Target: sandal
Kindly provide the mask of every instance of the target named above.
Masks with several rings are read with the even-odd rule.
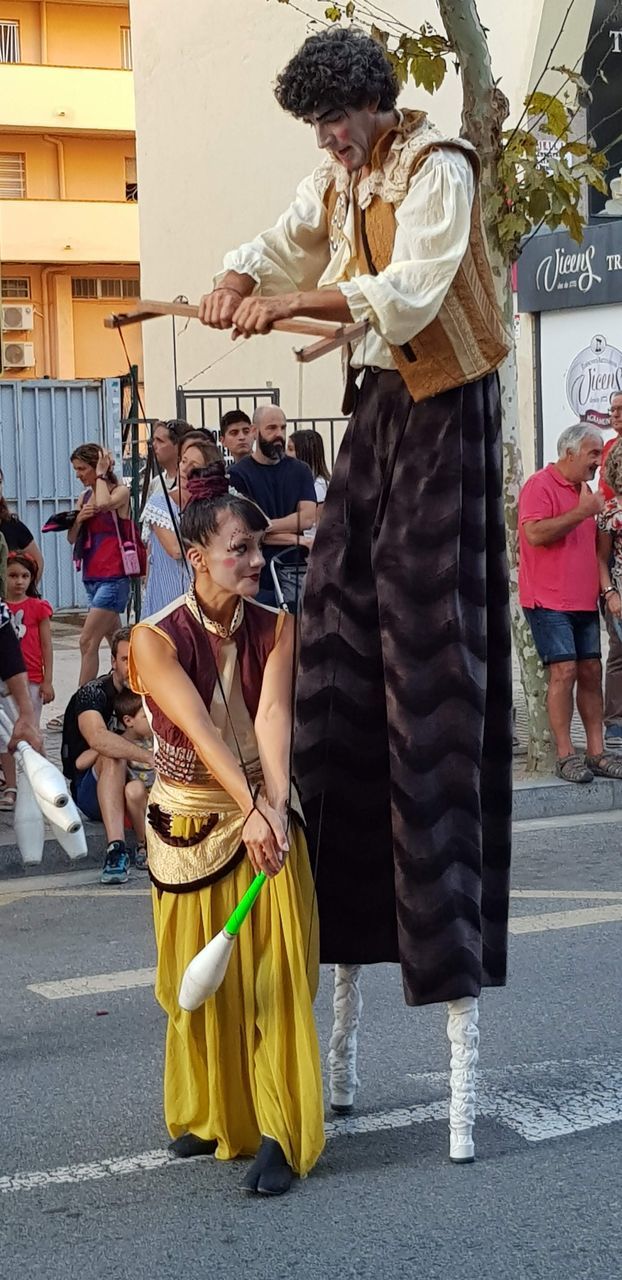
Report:
[[[3,791],[0,794],[0,811],[7,812],[11,812],[15,809],[15,805],[17,793],[16,788],[12,787],[5,787]]]
[[[594,775],[592,771],[590,762],[585,760],[580,754],[575,753],[556,760],[555,773],[562,780],[574,783],[588,783],[593,781]],[[622,777],[622,771],[619,776]]]
[[[596,776],[622,780],[622,760],[617,756],[605,751],[597,756],[586,756],[586,764],[588,768]]]
[[[64,723],[64,715],[60,715],[54,717],[47,722],[44,727],[47,731],[56,732],[62,732]]]
[[[145,845],[138,844],[135,851],[134,862],[136,869],[146,871],[148,868],[148,863],[147,850]]]

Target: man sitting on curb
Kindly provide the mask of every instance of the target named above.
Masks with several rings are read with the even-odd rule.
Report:
[[[68,779],[75,802],[89,820],[103,822],[108,844],[100,879],[102,884],[113,885],[126,883],[129,875],[129,858],[125,842],[125,819],[128,786],[142,787],[143,783],[128,781],[128,767],[131,762],[153,767],[153,753],[116,732],[115,698],[127,681],[130,626],[115,631],[111,643],[112,665],[111,672],[85,684],[73,695],[66,709],[63,728],[62,755],[63,771]],[[98,754],[95,763],[85,769],[78,769],[76,761],[89,747]]]
[[[550,725],[557,747],[556,774],[563,780],[579,783],[591,782],[595,775],[622,779],[622,760],[604,752],[600,623],[598,609],[599,578],[595,516],[604,508],[603,494],[590,492],[587,481],[593,480],[601,460],[602,438],[597,428],[581,422],[566,429],[558,439],[558,459],[529,478],[519,496],[519,598],[532,631],[536,649],[549,674],[547,705]],[[577,691],[577,707],[587,734],[587,757],[575,752],[570,735],[575,684]]]

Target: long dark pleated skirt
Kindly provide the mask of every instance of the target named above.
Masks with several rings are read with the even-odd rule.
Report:
[[[297,705],[296,768],[309,830],[309,853],[316,864],[322,962],[352,963],[400,961],[407,1004],[415,1005],[478,995],[481,987],[503,985],[506,978],[511,802],[511,678],[507,572],[502,497],[500,406],[497,375],[415,404],[397,372],[367,371],[332,477],[307,576]]]

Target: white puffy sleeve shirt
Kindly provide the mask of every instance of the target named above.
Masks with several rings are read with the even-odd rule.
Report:
[[[403,200],[396,208],[396,231],[392,260],[385,270],[375,275],[360,273],[355,255],[353,198],[368,204],[366,180],[352,181],[342,240],[336,254],[330,254],[326,213],[321,194],[321,168],[301,182],[292,203],[273,228],[225,256],[223,269],[250,275],[257,283],[258,291],[266,296],[325,287],[342,289],[354,321],[368,319],[372,329],[355,347],[352,364],[393,368],[389,344],[402,346],[435,319],[465,253],[469,242],[474,185],[472,165],[460,150],[438,148],[430,153],[415,175]]]

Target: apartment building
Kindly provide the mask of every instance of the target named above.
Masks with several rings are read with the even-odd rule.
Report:
[[[125,360],[118,334],[103,327],[103,317],[126,306],[139,292],[138,197],[130,20],[128,6],[101,0],[94,3],[48,0],[0,0],[0,278],[2,330],[2,377],[69,379],[112,376],[124,370]],[[132,361],[142,366],[140,329],[130,329],[126,339]]]

